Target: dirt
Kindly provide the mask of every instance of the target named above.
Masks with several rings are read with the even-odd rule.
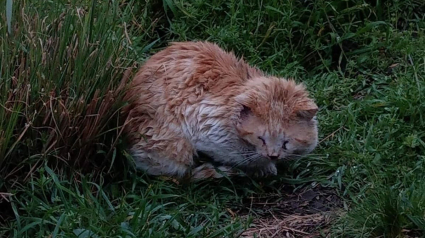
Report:
[[[305,188],[299,191],[293,192],[288,189],[283,188],[280,194],[270,194],[248,198],[244,208],[236,212],[240,216],[247,218],[250,214],[254,219],[250,226],[240,237],[272,237],[276,238],[283,237],[320,237],[324,234],[328,233],[331,223],[342,213],[343,202],[334,189],[317,186],[313,188]]]

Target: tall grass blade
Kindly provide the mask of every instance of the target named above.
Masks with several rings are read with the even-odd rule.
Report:
[[[13,0],[6,0],[6,16],[8,31],[9,34],[12,34],[11,24],[12,20],[12,12]]]

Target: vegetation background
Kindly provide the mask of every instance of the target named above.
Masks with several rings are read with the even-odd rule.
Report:
[[[145,0],[94,0],[14,1],[6,0],[0,2],[0,236],[12,237],[236,237],[249,227],[260,211],[251,210],[247,217],[230,212],[246,206],[246,200],[253,196],[281,196],[283,186],[292,190],[318,186],[335,189],[343,200],[342,210],[323,236],[334,237],[394,237],[423,236],[425,229],[425,82],[425,2],[421,0],[284,0]],[[148,177],[132,169],[121,132],[124,121],[118,110],[126,103],[121,100],[122,92],[131,76],[144,60],[173,41],[208,40],[236,53],[263,70],[284,77],[292,77],[306,84],[320,107],[320,145],[314,153],[305,159],[288,163],[278,177],[264,181],[209,181],[193,184],[178,184],[168,180]]]

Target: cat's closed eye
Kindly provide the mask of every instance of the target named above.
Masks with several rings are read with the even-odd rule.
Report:
[[[296,141],[302,144],[307,144],[308,142],[308,141],[300,139],[295,138]]]
[[[284,141],[283,145],[282,146],[282,147],[285,151],[287,149],[286,146],[289,142],[290,141]]]
[[[264,145],[265,143],[266,145],[265,139],[260,136],[258,136],[258,139],[262,141]]]

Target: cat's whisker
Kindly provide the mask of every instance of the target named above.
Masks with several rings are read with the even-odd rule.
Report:
[[[241,156],[245,155],[246,156],[257,155],[257,153],[234,153],[237,155],[243,155]]]
[[[239,152],[235,151],[229,154],[234,155],[247,156],[251,156],[259,154],[256,152]]]
[[[244,151],[240,152],[240,151],[235,150],[230,153],[243,154],[255,154],[258,152],[252,151]]]
[[[243,159],[244,160],[239,161],[232,166],[233,167],[235,167],[246,164],[246,163],[251,161],[253,157],[247,157]]]
[[[287,154],[287,156],[294,157],[304,157],[304,155],[292,154]]]
[[[315,157],[324,156],[326,155],[322,155],[316,154],[318,155],[312,154],[301,155],[295,154],[288,154],[286,155],[290,157],[303,158],[310,158]]]
[[[251,162],[255,159],[259,157],[257,156],[249,156],[251,157],[246,157],[246,158],[234,164],[232,167],[233,168],[240,166],[245,165]]]
[[[297,160],[297,158],[285,157],[286,158],[281,158],[280,161],[290,161]]]

